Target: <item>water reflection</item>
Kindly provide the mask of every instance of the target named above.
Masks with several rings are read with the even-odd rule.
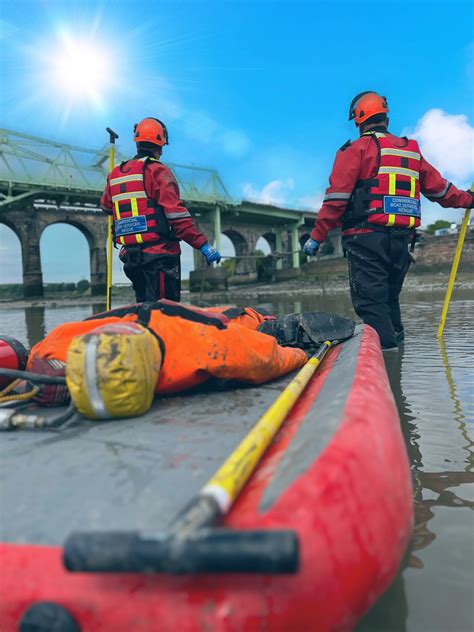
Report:
[[[30,348],[40,340],[45,337],[46,333],[45,316],[45,307],[34,306],[25,309],[25,318],[28,344]]]
[[[453,407],[449,415],[443,416],[443,422],[449,424],[452,419],[456,421],[463,440],[462,450],[468,451],[464,469],[451,471],[424,471],[423,453],[420,444],[422,434],[419,427],[422,416],[413,412],[418,403],[416,398],[407,399],[402,384],[413,382],[413,372],[421,369],[420,364],[432,369],[437,344],[432,340],[430,357],[418,358],[418,362],[412,362],[417,355],[412,348],[407,355],[405,348],[401,348],[398,353],[385,353],[385,361],[391,387],[398,410],[412,471],[414,494],[414,528],[412,540],[397,577],[392,585],[357,627],[358,632],[392,631],[403,632],[411,627],[410,623],[410,610],[420,607],[407,594],[405,578],[406,570],[423,571],[425,565],[419,552],[430,547],[439,536],[444,540],[441,544],[450,546],[448,533],[438,533],[429,523],[437,516],[435,508],[462,509],[474,510],[474,502],[461,496],[467,488],[458,489],[462,486],[474,484],[474,473],[472,469],[472,441],[468,433],[462,400],[458,394],[457,383],[452,371],[445,343],[441,340],[440,347],[441,362]],[[472,618],[469,614],[471,603],[465,602],[460,609],[453,607],[453,612],[447,615],[453,619],[453,630],[472,630]],[[457,537],[461,536],[461,549],[469,556],[473,543],[472,532],[463,533],[458,530]],[[457,572],[470,586],[471,576],[462,577],[462,568]],[[472,383],[472,372],[466,371],[463,376]],[[423,629],[444,630],[449,628],[427,626]],[[431,397],[425,382],[424,399]],[[450,515],[450,524],[456,524],[456,515]],[[458,352],[455,360],[463,367]],[[433,620],[436,620],[436,608],[432,609]],[[440,575],[444,569],[436,568]],[[462,622],[461,626],[455,623],[456,620]],[[419,378],[415,383],[419,389]],[[433,337],[428,332],[425,337]],[[452,462],[445,457],[444,462]]]

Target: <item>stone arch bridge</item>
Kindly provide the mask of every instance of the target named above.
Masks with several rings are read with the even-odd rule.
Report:
[[[72,225],[82,232],[89,244],[91,290],[94,295],[105,294],[107,263],[106,258],[107,224],[106,216],[100,211],[99,201],[107,173],[108,161],[108,146],[97,150],[62,144],[0,128],[0,222],[9,227],[18,237],[21,245],[24,293],[26,297],[43,296],[43,285],[40,250],[40,237],[47,226],[59,223]],[[174,164],[169,164],[179,183],[182,197],[198,225],[219,248],[222,234],[228,236],[234,246],[237,258],[236,277],[240,282],[256,280],[256,259],[250,258],[256,254],[256,243],[261,236],[265,238],[272,252],[290,253],[276,262],[276,274],[283,276],[294,268],[299,268],[299,256],[296,252],[309,234],[314,221],[315,213],[232,199],[216,171]],[[340,253],[340,235],[336,232],[331,238],[336,253]],[[204,263],[202,256],[195,256],[195,268],[201,267]],[[124,158],[117,152],[117,162]]]

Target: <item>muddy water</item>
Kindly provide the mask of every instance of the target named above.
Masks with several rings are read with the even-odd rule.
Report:
[[[474,563],[474,484],[473,442],[474,432],[474,296],[470,293],[458,293],[451,305],[444,346],[437,344],[436,333],[442,299],[441,293],[407,293],[402,301],[407,341],[400,353],[391,353],[386,360],[391,384],[399,410],[413,475],[416,523],[412,543],[395,582],[357,628],[358,632],[420,632],[469,632],[474,630],[474,592],[473,585]],[[14,309],[0,311],[0,330],[21,340],[29,347],[62,321],[81,319],[103,309],[103,304],[90,306]],[[312,310],[336,311],[344,315],[353,315],[347,296],[305,296],[301,298],[261,295],[245,299],[239,297],[239,304],[272,303],[278,315],[295,311]]]

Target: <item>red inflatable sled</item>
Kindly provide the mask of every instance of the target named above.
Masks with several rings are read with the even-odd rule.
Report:
[[[97,632],[186,631],[349,631],[394,579],[412,530],[412,491],[407,455],[376,332],[366,325],[349,340],[332,349],[298,401],[232,509],[223,525],[237,530],[292,530],[298,538],[298,560],[292,572],[187,574],[105,573],[68,572],[63,565],[63,545],[71,531],[139,531],[145,534],[165,531],[175,515],[188,503],[292,378],[288,377],[259,387],[209,389],[197,393],[159,399],[144,417],[104,423],[84,421],[58,432],[14,432],[1,435],[2,514],[0,631],[9,632],[42,624],[44,630]]]

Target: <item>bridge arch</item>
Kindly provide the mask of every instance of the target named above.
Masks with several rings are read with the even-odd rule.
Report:
[[[89,274],[92,295],[105,295],[106,289],[107,268],[106,253],[106,228],[107,224],[104,216],[104,221],[99,224],[95,222],[87,222],[87,215],[84,221],[79,218],[72,218],[67,215],[58,218],[52,217],[40,216],[38,223],[38,240],[40,241],[45,231],[49,228],[53,226],[63,225],[72,227],[76,229],[85,237],[89,253]]]
[[[82,279],[90,280],[90,245],[94,240],[74,224],[59,221],[48,224],[41,232],[39,238],[43,280],[46,285],[54,284],[75,283]]]
[[[23,269],[22,266],[22,251],[23,247],[21,237],[13,225],[2,219],[0,222],[0,284],[22,284]]]
[[[259,237],[256,243],[256,249],[262,251],[265,255],[272,253],[276,250],[276,235],[271,232],[266,232]]]
[[[249,249],[247,240],[241,233],[234,229],[230,228],[222,231],[222,234],[229,238],[234,248],[236,257],[244,257],[248,255]],[[237,259],[235,268],[236,274],[246,274],[248,271],[248,260],[244,259]]]

